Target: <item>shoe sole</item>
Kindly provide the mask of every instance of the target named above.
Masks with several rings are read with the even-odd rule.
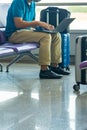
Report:
[[[62,77],[63,76],[59,77],[52,77],[54,78],[50,77],[38,77],[41,79],[61,79]]]
[[[58,72],[52,71],[56,73],[56,74],[63,75],[70,75],[70,73],[65,74],[65,73]]]

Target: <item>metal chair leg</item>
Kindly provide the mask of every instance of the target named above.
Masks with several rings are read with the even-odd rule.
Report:
[[[23,55],[19,55],[13,59],[6,67],[6,72],[9,72],[9,67],[15,63],[20,60],[25,56]]]

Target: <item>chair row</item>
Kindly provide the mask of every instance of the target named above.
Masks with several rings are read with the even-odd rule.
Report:
[[[6,28],[0,28],[0,59],[3,58],[14,56],[14,57],[6,67],[6,72],[10,71],[9,70],[9,67],[13,64],[20,60],[21,59],[26,55],[30,56],[31,57],[36,61],[38,61],[38,57],[35,56],[32,52],[32,50],[34,50],[38,48],[39,48],[39,44],[34,42],[35,43],[19,43],[13,44],[15,43],[9,43],[7,40],[6,42],[5,33],[4,29]],[[3,71],[3,66],[4,65],[0,64],[0,71]]]
[[[6,67],[6,72],[10,71],[9,70],[9,67],[13,64],[20,60],[21,59],[26,55],[27,55],[31,57],[36,61],[38,61],[38,57],[35,56],[32,51],[38,48],[39,48],[39,44],[37,43],[18,43],[16,44],[10,43],[7,41],[6,40],[5,34],[6,18],[9,6],[10,6],[10,3],[0,3],[0,59],[5,58],[12,57],[12,59],[8,65]],[[0,64],[0,71],[3,71],[3,66],[4,65]]]

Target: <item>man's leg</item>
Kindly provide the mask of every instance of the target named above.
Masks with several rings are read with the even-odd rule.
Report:
[[[18,31],[14,33],[13,34],[9,39],[10,42],[16,43],[31,42],[38,42],[40,44],[39,55],[39,65],[41,66],[40,75],[39,73],[40,78],[51,79],[57,79],[62,78],[62,76],[55,73],[48,69],[49,64],[50,66],[51,58],[51,35],[46,33],[36,32],[25,30],[20,30],[22,31]]]
[[[52,64],[56,63],[57,65],[62,62],[62,61],[61,57],[62,59],[61,54],[61,37],[60,33],[56,33],[58,34],[52,34],[52,39],[51,43],[52,41],[51,48],[51,63],[54,63]]]
[[[34,42],[38,42],[40,44],[39,55],[39,64],[42,65],[50,65],[51,59],[51,53],[50,55],[51,47],[51,35],[46,33],[36,32],[25,30],[20,30],[22,31],[18,31],[14,33],[13,34],[9,39],[9,41],[15,43],[32,42],[33,43]]]
[[[61,63],[62,60],[61,55],[62,51],[61,53],[61,36],[58,32],[58,34],[53,34],[52,36],[52,40],[51,53],[51,66],[52,64],[51,69],[52,71],[58,74],[67,75],[71,74],[69,73],[71,72],[66,71],[57,65],[60,63]]]

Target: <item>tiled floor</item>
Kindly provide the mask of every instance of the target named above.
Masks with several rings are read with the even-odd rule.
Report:
[[[74,93],[73,88],[74,83],[75,85],[75,70],[74,66],[70,66],[71,72],[70,76],[65,76],[61,79],[57,80],[58,79],[52,80],[40,80],[38,76],[39,74],[39,67],[38,65],[30,64],[16,64],[10,68],[10,72],[8,73],[5,72],[5,67],[3,72],[0,72],[0,130],[87,130],[87,86],[85,85],[81,85],[80,92],[81,93]]]

